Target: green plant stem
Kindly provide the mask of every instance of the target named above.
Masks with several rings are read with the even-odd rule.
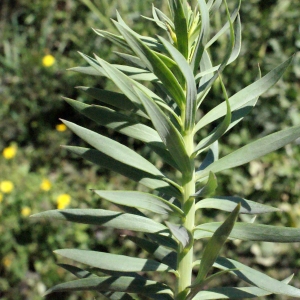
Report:
[[[192,276],[193,252],[193,241],[190,241],[188,248],[184,248],[180,245],[178,256],[177,268],[179,275],[177,284],[176,295],[176,300],[185,300],[189,290],[188,286],[192,285],[191,284]],[[189,174],[183,174],[182,178],[182,182],[184,194],[183,201],[183,210],[185,214],[185,218],[183,220],[183,226],[191,233],[190,237],[192,240],[192,232],[194,228],[195,214],[195,200],[192,196],[195,192],[195,172],[194,161],[192,158],[190,162],[191,166]],[[184,139],[187,152],[190,157],[194,150],[193,132],[192,130],[184,136]]]

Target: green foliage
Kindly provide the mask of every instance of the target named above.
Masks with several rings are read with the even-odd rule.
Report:
[[[52,210],[34,214],[32,218],[67,221],[122,229],[129,239],[154,256],[154,259],[137,258],[104,252],[73,249],[56,250],[56,254],[93,268],[87,270],[64,264],[64,268],[77,276],[78,280],[56,285],[47,292],[79,291],[90,290],[97,291],[110,299],[131,299],[136,295],[142,295],[152,299],[190,299],[253,298],[271,294],[279,294],[300,299],[300,290],[288,284],[290,277],[282,282],[232,259],[220,256],[227,240],[259,241],[284,243],[299,241],[299,229],[237,221],[239,215],[242,220],[244,214],[262,214],[278,211],[278,209],[238,197],[212,196],[218,187],[216,173],[238,167],[287,145],[300,137],[300,125],[284,129],[250,142],[227,155],[219,154],[219,140],[254,108],[260,95],[270,89],[281,77],[291,62],[290,58],[258,80],[228,97],[221,75],[227,65],[234,62],[240,51],[240,1],[231,15],[225,1],[200,1],[193,11],[186,1],[169,0],[170,18],[157,8],[153,8],[153,21],[164,30],[169,39],[145,37],[132,30],[118,14],[114,25],[120,34],[111,34],[102,30],[96,32],[127,52],[120,55],[130,66],[110,64],[95,54],[95,58],[80,54],[90,66],[77,68],[73,71],[109,78],[118,89],[118,93],[84,87],[80,88],[99,100],[102,106],[92,106],[65,99],[73,107],[99,124],[141,141],[160,156],[161,167],[123,144],[96,132],[67,121],[63,121],[71,130],[93,148],[65,146],[68,151],[100,166],[119,173],[147,187],[146,193],[130,191],[95,191],[101,198],[113,202],[123,212],[104,209],[70,209]],[[205,219],[196,218],[196,212],[206,207],[231,212],[223,222],[210,222]],[[251,286],[220,287],[216,280],[229,273]],[[212,55],[214,43],[225,38],[227,46],[220,63],[216,63]],[[220,18],[227,23],[211,39],[211,19],[220,11]],[[151,280],[143,274],[150,271],[163,272],[168,271],[176,280],[165,280],[156,276]],[[212,101],[210,91],[220,83],[224,101],[219,104]],[[194,261],[194,250],[197,239],[205,243],[199,261]],[[145,233],[141,237],[128,235],[127,230]],[[217,273],[211,273],[213,267],[222,270]],[[156,92],[147,88],[151,82]],[[167,167],[164,163],[168,164],[172,171],[165,173]],[[193,274],[194,265],[198,269],[194,279]],[[164,216],[161,220],[157,214]]]
[[[0,298],[6,300],[30,299],[41,300],[45,288],[74,278],[74,274],[67,274],[66,268],[57,268],[52,250],[60,248],[75,248],[116,253],[145,258],[144,248],[165,264],[172,264],[173,258],[165,248],[158,256],[154,245],[140,235],[123,238],[123,230],[60,222],[32,224],[26,214],[57,208],[57,196],[67,193],[71,195],[70,207],[83,208],[104,208],[115,210],[114,204],[108,199],[102,200],[88,189],[129,190],[137,187],[133,181],[84,161],[71,158],[59,145],[80,142],[69,132],[57,132],[56,127],[59,116],[106,135],[106,130],[77,114],[61,99],[61,95],[80,100],[74,103],[91,107],[85,112],[100,125],[108,121],[115,131],[122,132],[124,122],[134,121],[129,117],[125,119],[112,107],[98,110],[103,112],[99,119],[94,112],[93,100],[82,91],[98,96],[100,90],[102,101],[112,99],[109,94],[114,93],[114,100],[126,101],[124,95],[117,92],[111,81],[99,76],[84,76],[64,69],[84,63],[75,51],[91,54],[95,52],[102,58],[122,68],[123,62],[131,61],[141,65],[133,56],[114,51],[121,51],[90,28],[99,28],[109,36],[108,30],[118,35],[109,17],[116,18],[116,8],[129,27],[142,34],[155,37],[154,25],[144,20],[151,15],[151,1],[122,1],[92,0],[96,7],[91,11],[83,1],[70,1],[50,0],[32,1],[20,0],[16,1],[2,0],[0,4],[0,67],[0,125],[1,131],[0,152],[14,144],[18,147],[16,156],[9,160],[0,155],[0,182],[9,181],[15,185],[11,193],[0,192],[1,230],[0,271]],[[292,65],[286,70],[283,79],[258,99],[259,105],[224,137],[219,145],[220,157],[226,155],[249,142],[275,131],[299,124],[299,40],[298,19],[300,2],[291,0],[281,1],[250,0],[243,3],[240,12],[243,25],[243,43],[240,57],[224,70],[222,77],[229,97],[251,83],[257,75],[257,62],[264,74],[296,52]],[[225,217],[220,210],[231,210],[243,199],[241,221],[249,222],[257,210],[269,211],[269,207],[259,207],[263,204],[270,204],[281,212],[260,214],[256,219],[258,223],[292,227],[299,227],[300,208],[299,203],[299,147],[289,146],[240,167],[218,172],[216,195],[240,195],[240,197],[206,195],[213,199],[209,203],[200,201],[202,210],[197,212],[197,219],[201,217],[201,222],[223,221]],[[242,242],[235,240],[225,244],[222,255],[239,260],[276,278],[283,279],[300,267],[298,244],[254,242]],[[165,153],[157,133],[138,135],[138,130],[128,127],[129,138],[109,129],[109,135],[134,149],[161,168],[161,162],[156,153]],[[208,101],[204,101],[199,113],[203,115],[225,99],[220,85],[214,84],[210,92]],[[220,64],[226,51],[227,37],[225,33],[209,50],[214,62]],[[225,8],[215,6],[211,26],[211,36],[216,36],[225,22]],[[92,299],[93,292],[84,291],[75,293],[55,293],[48,295],[46,299]],[[153,82],[155,78],[149,71],[141,73],[133,67],[123,66],[123,71],[133,79],[143,79]],[[230,275],[215,277],[213,285],[225,286],[237,281]],[[214,129],[215,122],[198,131],[197,143]],[[201,154],[202,168],[218,154],[210,149],[210,154],[204,160],[205,152]],[[199,258],[205,244],[205,240],[195,243],[195,257]],[[43,59],[49,53],[56,61],[51,67],[43,66]],[[237,12],[237,2],[229,1],[231,19]],[[283,295],[263,296],[261,291],[261,299],[287,300]],[[45,191],[39,186],[47,178],[52,184],[50,190]],[[167,2],[154,1],[156,7],[166,13]],[[151,150],[141,147],[144,139],[152,138]],[[171,168],[166,164],[162,170],[164,174],[175,178]],[[164,161],[178,169],[170,155],[164,155]],[[160,242],[174,247],[175,240],[163,238]],[[166,282],[173,281],[173,277],[160,274]],[[293,285],[299,286],[299,273],[293,279]],[[238,24],[234,23],[236,30],[235,39],[239,41]],[[163,35],[164,22],[160,22],[159,34]],[[233,51],[237,54],[239,48],[237,42]],[[180,74],[174,65],[173,70],[176,76]],[[160,12],[152,8],[159,17]],[[147,191],[139,185],[141,192]],[[118,116],[118,122],[111,121]],[[251,108],[250,104],[242,112]]]

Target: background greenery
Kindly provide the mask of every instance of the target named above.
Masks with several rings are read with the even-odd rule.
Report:
[[[112,0],[34,0],[1,0],[0,5],[0,147],[1,153],[0,164],[0,298],[7,300],[29,299],[38,300],[46,289],[54,284],[74,278],[55,265],[56,258],[51,251],[60,248],[79,248],[105,251],[109,248],[112,253],[143,254],[130,243],[121,239],[120,233],[84,225],[37,223],[30,222],[27,215],[60,206],[79,207],[98,207],[107,205],[92,194],[88,189],[124,189],[133,183],[108,171],[94,167],[67,154],[59,145],[81,143],[75,136],[60,125],[60,117],[89,127],[89,121],[77,114],[61,100],[61,95],[91,103],[92,101],[73,87],[78,86],[92,86],[113,89],[112,84],[104,79],[73,73],[65,69],[84,64],[77,51],[91,55],[95,53],[106,60],[116,62],[115,48],[94,33],[91,28],[114,30],[108,17],[114,18],[116,8],[130,26],[142,34],[152,35],[156,32],[153,25],[139,16],[143,15],[150,16],[152,1]],[[300,42],[299,1],[251,0],[242,2],[241,17],[243,25],[243,45],[240,58],[226,70],[223,79],[231,95],[256,79],[258,63],[264,74],[295,53],[294,61],[282,80],[261,98],[253,113],[239,126],[223,139],[222,154],[227,153],[248,141],[291,125],[299,125],[300,89]],[[262,223],[299,227],[300,201],[300,150],[297,142],[246,166],[225,172],[219,179],[218,195],[236,194],[263,203],[271,203],[281,208],[283,212],[262,216]],[[292,284],[300,288],[300,253],[299,244],[292,245],[263,243],[250,244],[234,242],[228,244],[227,251],[232,255],[280,279],[292,273],[297,273]],[[84,294],[68,295],[50,295],[46,299],[93,299],[93,294],[88,292]],[[210,100],[204,111],[220,102],[222,98],[219,88],[215,87],[211,92]],[[226,35],[223,42],[217,45],[212,52],[216,62],[223,57]],[[224,20],[224,16],[216,15],[212,22],[219,28]],[[166,11],[166,1],[156,1],[154,5]],[[116,139],[128,144],[132,142],[116,135]],[[208,210],[203,217],[215,217]],[[139,151],[143,152],[139,145],[132,145]],[[235,5],[235,0],[229,0],[229,5]],[[268,299],[278,299],[271,295]]]

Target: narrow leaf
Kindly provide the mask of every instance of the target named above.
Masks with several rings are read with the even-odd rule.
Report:
[[[201,189],[196,192],[193,196],[197,197],[195,198],[207,197],[215,192],[215,191],[218,186],[217,179],[214,173],[210,172],[209,175],[207,182]],[[200,202],[202,202],[201,200]]]
[[[231,110],[227,94],[225,87],[221,78],[221,76],[219,76],[221,85],[225,99],[226,103],[226,115],[222,122],[206,137],[202,140],[201,141],[195,148],[194,154],[196,154],[203,149],[209,146],[220,138],[228,129],[230,125],[231,121]]]
[[[102,198],[117,204],[134,207],[140,209],[144,209],[160,214],[173,214],[183,216],[184,214],[182,210],[176,206],[162,198],[151,194],[141,192],[131,191],[115,191],[97,190],[93,191]]]
[[[98,225],[98,226],[111,227],[117,229],[129,230],[148,233],[157,233],[168,232],[167,227],[146,217],[138,216],[133,214],[117,212],[108,210],[98,209],[66,209],[62,210],[51,210],[35,214],[30,217],[32,218],[37,219],[49,219],[67,221],[85,224]]]
[[[218,141],[215,141],[209,148],[209,149],[204,159],[199,167],[200,168],[196,171],[200,171],[206,168],[211,164],[219,159],[219,154]]]
[[[120,277],[112,276],[104,276],[106,277],[93,278],[81,279],[59,284],[49,289],[45,294],[46,295],[55,292],[80,291],[84,290],[107,291],[115,291],[132,293],[145,294],[145,295],[152,294],[158,294],[166,297],[161,299],[171,300],[173,294],[169,287],[163,284],[154,281],[132,277],[128,277],[124,276]]]
[[[173,269],[175,270],[176,269],[177,261],[177,257],[176,252],[156,243],[143,238],[141,238],[134,236],[126,236],[126,238],[130,240],[143,249],[154,256],[156,259],[169,266]]]
[[[160,37],[161,42],[166,48],[171,55],[174,60],[178,65],[185,79],[186,85],[186,107],[185,112],[186,110],[185,121],[185,130],[189,130],[190,128],[194,126],[195,119],[196,107],[197,90],[194,77],[193,72],[191,68],[187,62],[184,56],[171,44],[166,40],[164,38]]]
[[[135,181],[138,182],[151,189],[154,189],[163,193],[180,198],[182,193],[174,186],[170,185],[170,181],[166,182],[164,177],[152,175],[147,172],[140,170],[138,166],[132,166],[126,162],[121,162],[117,157],[115,158],[109,154],[105,154],[99,151],[93,149],[78,147],[68,146],[62,147],[73,153],[91,162],[108,169],[114,171]]]
[[[196,173],[196,178],[199,179],[207,176],[209,173],[211,171],[215,173],[242,165],[276,150],[282,147],[300,137],[300,126],[296,126],[286,129],[282,130],[264,137],[246,145],[213,163],[203,170]]]
[[[208,273],[218,256],[220,251],[225,243],[233,228],[239,213],[240,207],[239,203],[234,210],[230,214],[226,220],[222,223],[214,233],[212,237],[207,244],[204,250],[199,269],[196,279],[192,286],[195,287],[203,281],[206,277]]]
[[[161,81],[167,90],[169,94],[177,104],[180,108],[185,100],[185,96],[183,91],[181,87],[176,79],[173,74],[161,59],[147,46],[135,36],[133,35],[121,25],[115,22],[115,24],[118,29],[124,37],[132,49],[139,58],[146,64],[147,68],[157,76]]]
[[[174,22],[176,37],[178,49],[181,54],[186,58],[188,57],[188,37],[187,20],[184,11],[183,5],[181,0],[173,0],[174,10]]]
[[[283,243],[300,242],[300,228],[280,227],[276,226],[259,224],[252,223],[236,222],[229,236],[232,239],[238,239],[246,241],[257,241],[272,242]],[[213,222],[211,223],[207,223],[200,225],[196,226],[194,234],[194,238],[197,239],[198,237],[197,231],[205,231],[209,232],[213,234],[221,224],[220,222]]]
[[[271,71],[266,75],[260,79],[256,81],[229,98],[229,102],[232,112],[238,109],[254,99],[255,99],[265,92],[275,84],[282,76],[286,69],[290,64],[293,58],[293,56],[286,61]],[[226,114],[226,100],[220,104],[207,113],[195,126],[195,132],[214,121],[218,119]]]
[[[190,244],[191,240],[191,235],[183,225],[179,225],[168,222],[165,222],[167,226],[176,239],[181,243],[183,248],[185,248]]]
[[[168,118],[152,99],[137,89],[135,89],[136,92],[144,106],[155,128],[175,161],[180,169],[181,173],[190,172],[190,160],[186,152],[185,148],[184,141],[181,135]]]
[[[237,269],[231,272],[230,272],[246,282],[268,292],[281,295],[285,295],[293,297],[300,298],[300,289],[291,286],[286,284],[289,281],[279,281],[270,277],[265,274],[258,271],[234,260],[221,257],[219,257],[214,265],[215,267],[223,270],[226,269]]]
[[[116,159],[121,163],[126,163],[133,167],[137,166],[142,171],[146,172],[155,176],[163,176],[163,174],[152,164],[134,151],[127,147],[111,139],[101,135],[97,133],[75,124],[64,120],[61,121],[76,134],[84,140],[90,145],[94,147],[101,152],[112,157]]]
[[[205,1],[206,0],[198,0],[201,16],[201,30],[195,47],[194,50],[191,62],[191,66],[194,74],[197,72],[205,47],[206,44],[209,36],[210,30],[209,13],[207,5]]]
[[[98,124],[117,131],[130,137],[143,141],[150,148],[163,158],[163,160],[174,168],[178,168],[178,167],[163,143],[160,138],[156,131],[149,127],[143,124],[137,122],[134,118],[115,111],[109,108],[101,106],[92,105],[88,105],[81,102],[66,98],[64,98],[65,101],[81,113],[94,121]]]
[[[64,257],[75,261],[81,263],[85,264],[98,269],[105,270],[123,272],[158,271],[158,272],[169,271],[172,269],[168,266],[154,260],[131,257],[127,256],[101,252],[85,250],[73,249],[60,249],[53,252]]]
[[[235,208],[238,203],[242,203],[241,204],[240,214],[249,214],[253,215],[280,211],[280,209],[270,206],[262,204],[249,200],[244,199],[239,197],[225,197],[217,196],[215,197],[207,198],[200,201],[196,203],[195,210],[205,208],[210,208],[217,209],[225,211],[230,212]]]
[[[88,95],[104,103],[125,111],[130,111],[147,118],[147,116],[143,111],[139,110],[137,106],[126,96],[124,94],[105,90],[100,89],[81,86],[80,86],[76,88],[82,91],[83,91]]]

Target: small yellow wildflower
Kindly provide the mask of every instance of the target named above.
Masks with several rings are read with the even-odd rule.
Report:
[[[49,54],[50,55],[45,55],[42,60],[42,62],[43,66],[47,67],[51,67],[55,62],[55,58],[53,56]]]
[[[3,195],[4,194],[0,193],[0,204],[3,200]]]
[[[7,256],[5,257],[4,257],[2,261],[4,266],[7,268],[9,268],[11,266],[12,262],[12,260]]]
[[[43,179],[40,185],[40,188],[44,191],[49,191],[51,188],[51,182],[47,179]]]
[[[67,127],[65,124],[59,124],[57,125],[56,126],[56,130],[60,132],[66,131]]]
[[[22,216],[26,217],[30,215],[31,213],[31,208],[30,208],[26,206],[27,207],[23,207],[21,211]]]
[[[60,194],[57,198],[56,200],[57,204],[57,208],[59,209],[63,209],[69,205],[71,201],[71,196],[68,194]]]
[[[4,158],[7,159],[13,159],[11,158],[15,157],[17,151],[17,147],[13,145],[5,148],[4,149],[2,153]]]
[[[7,180],[5,181],[0,182],[0,190],[4,193],[11,193],[14,188],[14,184],[10,181]]]

